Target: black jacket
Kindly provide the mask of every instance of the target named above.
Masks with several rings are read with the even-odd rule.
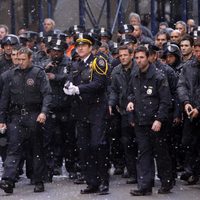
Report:
[[[0,74],[1,74],[9,69],[13,66],[12,60],[11,59],[7,60],[5,57],[5,54],[2,54],[0,57]]]
[[[80,95],[75,95],[75,97],[73,97],[72,108],[73,115],[79,120],[88,121],[94,123],[98,123],[98,120],[102,120],[105,116],[107,105],[106,88],[107,90],[107,76],[105,75],[101,75],[95,72],[95,70],[91,75],[91,70],[90,66],[91,62],[96,58],[91,54],[85,63],[81,61],[77,63],[74,64],[71,71],[70,76],[69,76],[74,85],[78,86],[80,93]]]
[[[111,74],[111,88],[109,98],[109,105],[115,107],[117,104],[119,107],[121,115],[122,114],[127,114],[126,107],[127,107],[128,99],[128,87],[131,76],[131,75],[134,71],[136,67],[132,63],[132,68],[127,71],[125,70],[121,64],[120,64],[114,68]]]
[[[190,103],[192,106],[196,108],[200,111],[200,61],[199,63],[196,59],[194,60],[190,60],[187,62],[185,64],[180,75],[177,88],[179,98],[182,104]]]
[[[163,122],[168,119],[169,109],[171,105],[171,99],[169,87],[167,79],[163,73],[156,69],[155,65],[151,64],[150,63],[149,67],[145,73],[141,73],[138,67],[131,79],[129,87],[129,101],[132,101],[134,104],[134,110],[135,122],[139,125],[150,125],[156,120]]]
[[[46,114],[48,113],[51,102],[51,88],[47,79],[46,75],[44,71],[37,67],[32,66],[24,70],[17,67],[9,71],[4,81],[4,85],[1,98],[0,105],[0,122],[5,124],[8,111],[9,112],[15,112],[16,109],[20,109],[24,108],[28,110],[30,109],[42,112]]]
[[[55,75],[55,79],[53,79],[49,81],[52,89],[52,104],[51,109],[54,111],[65,111],[70,109],[70,100],[67,95],[64,94],[63,88],[68,76],[68,69],[69,60],[64,56],[61,61],[61,62],[54,66],[55,67],[50,67],[47,72],[49,73],[53,73]]]
[[[174,70],[173,68],[166,64],[161,63],[160,61],[157,61],[153,64],[155,64],[156,68],[162,71],[166,76],[169,84],[169,88],[171,93],[172,101],[172,109],[171,107],[170,111],[173,115],[173,119],[174,118],[178,117],[181,118],[181,109],[179,100],[178,96],[177,91],[178,76]]]

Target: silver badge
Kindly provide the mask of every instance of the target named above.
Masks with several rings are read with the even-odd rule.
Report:
[[[152,94],[152,89],[150,88],[148,89],[147,90],[147,94],[150,95]]]
[[[34,85],[34,80],[30,78],[28,79],[27,80],[27,85],[32,86]]]

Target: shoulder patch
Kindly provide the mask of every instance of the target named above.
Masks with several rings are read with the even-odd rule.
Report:
[[[99,58],[98,60],[97,58],[97,65],[100,67],[105,67],[106,66],[106,62],[103,58]]]

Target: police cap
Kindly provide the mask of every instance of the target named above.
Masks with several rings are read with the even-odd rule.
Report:
[[[132,33],[134,31],[134,27],[130,24],[124,24],[120,26],[118,32],[121,34]]]
[[[48,43],[48,47],[51,51],[51,49],[59,51],[65,51],[68,47],[68,46],[65,40],[63,40],[60,38],[54,38]]]
[[[76,44],[76,45],[85,44],[94,45],[95,43],[95,41],[93,37],[88,34],[80,33],[76,35],[76,40],[75,38]]]
[[[125,45],[131,43],[137,44],[135,43],[137,43],[137,39],[132,35],[123,34],[121,38],[120,46],[121,45]]]
[[[68,32],[69,36],[72,36],[79,33],[84,33],[85,31],[85,27],[80,25],[74,25],[70,27],[69,28]]]
[[[103,27],[101,27],[99,34],[101,37],[108,37],[109,39],[109,41],[112,37],[112,36],[111,32],[106,29]]]

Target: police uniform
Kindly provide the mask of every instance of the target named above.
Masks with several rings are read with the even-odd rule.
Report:
[[[108,145],[106,136],[105,132],[106,124],[105,118],[107,111],[107,100],[106,96],[107,80],[106,74],[107,68],[107,62],[102,56],[94,57],[91,53],[86,60],[81,60],[77,65],[73,66],[71,73],[71,80],[74,86],[70,87],[64,92],[67,94],[72,95],[74,94],[69,94],[70,88],[75,88],[79,90],[80,94],[73,97],[72,106],[72,110],[77,121],[76,125],[77,133],[77,145],[78,145],[82,171],[84,173],[86,182],[88,186],[86,189],[81,191],[81,194],[97,192],[100,191],[100,194],[108,192],[109,179],[108,168]],[[78,45],[84,43],[90,44],[90,45],[94,44],[94,40],[88,35],[80,34],[76,42]]]
[[[43,186],[42,181],[43,183],[44,163],[42,149],[42,135],[40,130],[40,126],[36,120],[38,116],[41,112],[47,114],[49,110],[49,108],[51,101],[51,89],[49,83],[43,70],[34,66],[30,66],[29,68],[23,70],[18,67],[11,70],[8,75],[6,79],[4,80],[5,84],[3,89],[0,107],[0,123],[7,123],[9,140],[7,153],[7,157],[4,164],[4,172],[2,176],[2,180],[0,186],[5,192],[9,193],[13,193],[13,184],[15,180],[18,170],[19,164],[23,154],[23,147],[26,142],[28,142],[32,152],[33,164],[33,172],[35,183]],[[34,192],[39,192],[37,187]],[[39,189],[45,190],[43,187]]]
[[[131,179],[127,181],[128,184],[137,182],[136,160],[137,154],[137,145],[136,147],[134,128],[130,125],[128,112],[126,110],[127,102],[128,90],[128,86],[131,75],[135,69],[137,67],[132,63],[131,69],[125,70],[121,64],[120,64],[113,69],[111,76],[111,91],[109,97],[109,106],[115,107],[118,106],[119,108],[120,113],[121,117],[121,136],[120,140],[123,146],[124,150],[126,165],[128,173]]]
[[[54,74],[55,78],[50,80],[50,84],[52,89],[52,100],[51,113],[48,119],[47,124],[47,128],[53,137],[54,155],[54,175],[60,175],[62,167],[64,157],[65,161],[65,165],[66,169],[69,173],[69,178],[73,179],[75,176],[76,143],[75,132],[75,125],[73,121],[70,116],[71,105],[71,101],[69,97],[64,94],[63,90],[63,86],[67,79],[70,62],[68,58],[64,54],[66,47],[65,39],[60,38],[57,35],[57,39],[54,38],[50,43],[50,51],[53,50],[64,52],[61,57],[51,57],[51,61],[56,64],[53,66],[46,70],[46,72]]]
[[[139,191],[132,191],[132,195],[144,195],[152,192],[152,173],[154,170],[154,163],[153,159],[155,155],[155,157],[160,178],[162,186],[162,193],[164,187],[165,191],[172,189],[172,177],[171,160],[168,151],[167,145],[165,141],[164,135],[164,124],[168,117],[168,111],[170,107],[170,93],[167,80],[164,75],[163,75],[157,70],[153,64],[150,65],[145,73],[141,73],[138,68],[135,72],[130,83],[130,94],[129,98],[134,104],[134,116],[135,128],[136,140],[138,144],[138,158],[137,165],[138,185]],[[155,120],[162,122],[162,127],[160,131],[155,133],[151,129],[152,125]]]
[[[3,73],[10,69],[14,67],[13,66],[12,60],[10,55],[6,55],[5,52],[0,56],[0,96],[1,98],[1,93],[3,89],[4,81],[4,76],[7,76],[2,74],[5,74]],[[2,48],[4,48],[4,45],[8,45],[15,46],[19,45],[19,38],[17,36],[10,34],[9,34],[2,39],[1,44]],[[6,156],[7,138],[7,134],[5,134],[0,136],[0,154],[2,158],[3,161],[5,161]]]

